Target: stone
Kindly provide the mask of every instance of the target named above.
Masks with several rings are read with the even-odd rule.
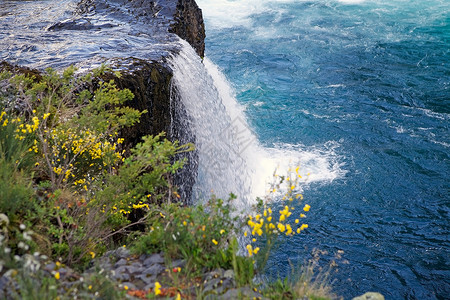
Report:
[[[144,267],[142,263],[138,261],[134,261],[136,262],[132,262],[128,267],[128,272],[131,274],[141,273],[143,271]]]
[[[125,258],[129,257],[130,255],[130,251],[127,249],[123,247],[121,247],[117,249],[115,253],[116,257],[124,259]]]
[[[117,261],[114,265],[115,268],[119,268],[118,267],[127,265],[128,261],[124,258],[121,258],[121,259]]]
[[[218,286],[223,282],[221,278],[213,278],[205,283],[204,286],[203,292],[204,294],[205,295],[212,291],[215,291]]]
[[[207,281],[212,279],[214,278],[218,278],[223,276],[224,272],[224,270],[220,268],[219,268],[207,273],[203,276],[203,280]]]
[[[156,275],[144,274],[142,274],[135,277],[145,283],[146,285],[153,284],[156,282]]]
[[[375,292],[368,292],[363,295],[354,298],[351,300],[385,300],[384,296],[382,294]]]
[[[125,287],[125,286],[129,289],[136,289],[135,283],[134,285],[132,282],[122,282],[122,286]]]
[[[233,279],[234,277],[234,271],[232,270],[229,270],[225,271],[225,272],[223,276],[225,278]]]
[[[164,272],[165,268],[161,265],[159,264],[155,264],[143,270],[142,274],[146,276],[149,275],[157,275],[163,272]]]
[[[186,261],[183,259],[180,259],[173,261],[171,266],[173,267],[171,268],[176,268],[181,267],[179,268],[184,268],[186,264]]]
[[[160,254],[154,254],[152,255],[146,259],[145,260],[143,264],[145,265],[143,266],[149,266],[155,264],[160,264],[164,263],[164,259],[162,255]]]

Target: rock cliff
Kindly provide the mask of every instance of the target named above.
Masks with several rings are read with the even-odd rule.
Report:
[[[129,146],[137,143],[143,135],[154,134],[165,131],[171,139],[178,139],[184,142],[195,142],[195,135],[186,129],[182,132],[173,125],[180,122],[175,118],[184,118],[183,108],[173,102],[175,89],[171,88],[172,71],[166,62],[168,57],[178,53],[180,46],[177,42],[181,38],[189,42],[196,51],[199,56],[203,57],[205,32],[202,14],[194,0],[160,0],[156,1],[140,0],[64,0],[10,1],[0,2],[0,63],[0,68],[12,68],[11,65],[21,66],[16,71],[31,69],[36,73],[47,68],[62,69],[73,64],[82,71],[92,69],[103,63],[109,64],[124,75],[116,82],[120,88],[129,88],[136,97],[128,105],[135,108],[148,111],[137,126],[127,129],[123,134]],[[192,153],[188,155],[189,163],[189,172],[184,172],[174,180],[182,186],[181,194],[185,201],[189,201],[192,187],[196,177],[196,154]],[[174,114],[173,109],[179,110]]]

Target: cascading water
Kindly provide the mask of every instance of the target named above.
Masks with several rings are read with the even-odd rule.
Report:
[[[275,171],[283,176],[291,166],[301,166],[303,174],[311,174],[304,177],[308,182],[321,181],[330,181],[343,174],[338,160],[334,152],[337,143],[329,143],[323,147],[309,148],[306,152],[301,145],[280,145],[276,148],[265,148],[261,146],[247,123],[242,107],[237,102],[225,77],[209,59],[201,60],[189,44],[181,40],[182,49],[179,54],[172,56],[169,62],[174,72],[172,100],[177,106],[173,111],[177,116],[173,122],[174,126],[181,126],[177,131],[182,133],[175,136],[191,135],[190,139],[181,138],[181,142],[190,141],[194,143],[198,155],[193,163],[197,169],[198,175],[193,190],[192,200],[197,201],[207,199],[212,194],[221,197],[226,197],[232,192],[238,196],[238,207],[243,208],[254,202],[257,196],[264,196],[265,190]]]
[[[238,195],[242,202],[247,203],[250,185],[250,175],[247,169],[244,159],[240,156],[242,144],[238,143],[231,118],[227,113],[213,80],[192,47],[181,40],[182,49],[178,55],[174,55],[170,61],[171,66],[174,70],[173,85],[176,92],[172,94],[179,97],[186,111],[187,117],[183,122],[181,131],[193,131],[195,138],[194,142],[198,156],[198,177],[193,189],[193,199],[204,199],[213,194],[219,197],[226,197],[232,192]]]

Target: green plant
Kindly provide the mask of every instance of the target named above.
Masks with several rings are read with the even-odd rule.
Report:
[[[32,144],[31,139],[28,137],[21,140],[17,139],[17,130],[19,129],[16,123],[17,119],[12,118],[7,116],[6,112],[0,112],[0,212],[6,212],[13,217],[17,212],[26,211],[31,208],[32,204],[31,200],[33,193],[31,186],[31,172],[33,161],[33,154],[28,150]]]
[[[183,165],[183,161],[173,161],[173,156],[181,152],[193,150],[191,145],[180,146],[163,138],[163,134],[145,137],[126,157],[122,144],[125,140],[119,136],[121,129],[136,124],[143,113],[126,106],[126,102],[134,97],[128,89],[119,90],[113,82],[100,79],[107,73],[113,73],[107,67],[103,66],[83,76],[74,76],[76,68],[70,67],[60,73],[48,68],[38,79],[20,74],[7,79],[7,73],[1,73],[1,80],[8,80],[7,96],[0,97],[3,108],[2,119],[9,110],[14,116],[1,121],[0,134],[9,137],[0,146],[4,158],[0,160],[0,176],[14,178],[11,173],[25,182],[10,179],[1,183],[11,192],[6,196],[19,198],[11,203],[32,203],[36,205],[34,215],[30,213],[27,217],[51,241],[53,253],[68,263],[86,262],[93,254],[103,251],[108,243],[114,242],[111,236],[127,232],[130,227],[145,220],[149,206],[177,195],[175,188],[171,186],[170,177]],[[30,188],[32,176],[23,177],[19,171],[24,170],[25,158],[31,158],[34,174],[35,193]],[[9,151],[12,145],[22,151]],[[129,217],[131,213],[139,216],[138,220]],[[14,107],[21,107],[20,111],[15,111]],[[6,207],[9,203],[0,201]],[[4,166],[4,161],[10,164]]]
[[[247,229],[243,234],[250,240],[246,247],[249,256],[255,258],[258,273],[263,273],[270,254],[281,236],[290,237],[300,233],[308,227],[308,225],[299,221],[307,216],[303,213],[295,217],[291,217],[295,209],[294,205],[298,206],[303,199],[303,195],[298,192],[301,175],[299,173],[299,167],[295,167],[295,171],[289,168],[287,176],[280,176],[274,173],[274,180],[267,195],[264,199],[258,199],[257,205],[254,208],[254,213],[247,216]],[[283,208],[277,212],[272,209],[275,202],[278,202],[278,207]],[[303,208],[303,212],[308,212],[311,206],[307,204]]]
[[[154,209],[148,221],[149,227],[147,232],[138,239],[133,248],[134,253],[151,253],[157,251],[163,251],[170,258],[182,258],[186,259],[188,267],[194,270],[201,270],[202,267],[213,268],[221,267],[227,269],[243,265],[244,258],[235,256],[238,250],[236,238],[239,228],[239,218],[234,215],[234,209],[232,201],[236,197],[232,196],[226,201],[212,197],[205,206],[201,205],[184,207],[179,204],[164,204]]]

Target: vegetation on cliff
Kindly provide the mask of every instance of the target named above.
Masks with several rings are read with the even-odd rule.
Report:
[[[201,283],[197,282],[201,272],[218,268],[233,270],[233,279],[239,287],[261,288],[264,296],[274,299],[306,297],[310,299],[326,299],[332,296],[324,278],[319,283],[312,281],[311,264],[297,277],[297,281],[280,280],[273,283],[255,284],[255,275],[263,273],[270,253],[280,237],[298,235],[309,226],[303,221],[311,206],[304,205],[304,213],[293,216],[293,202],[302,202],[303,196],[295,191],[300,177],[297,167],[285,176],[276,176],[268,194],[250,213],[244,216],[237,213],[233,204],[234,195],[225,200],[212,197],[205,205],[184,206],[171,179],[185,162],[173,159],[177,154],[193,150],[193,145],[179,145],[164,138],[164,134],[142,137],[142,141],[127,151],[121,133],[124,128],[135,125],[144,112],[128,107],[126,103],[134,98],[128,89],[119,90],[113,82],[101,79],[121,75],[103,67],[83,76],[75,76],[76,69],[71,67],[60,74],[50,68],[40,76],[15,75],[5,71],[0,75],[0,275],[13,278],[19,287],[10,294],[18,298],[44,297],[49,298],[120,298],[126,295],[153,297],[201,298]],[[174,269],[164,286],[171,286],[171,290],[156,282],[153,289],[141,293],[117,286],[110,280],[100,274],[91,277],[63,295],[57,293],[60,277],[59,266],[65,265],[80,271],[86,268],[94,258],[125,244],[135,255],[163,252],[168,263],[182,257],[187,265]],[[56,262],[57,268],[49,274],[41,272],[39,261],[47,259]],[[272,210],[271,200],[282,191],[282,210]]]

